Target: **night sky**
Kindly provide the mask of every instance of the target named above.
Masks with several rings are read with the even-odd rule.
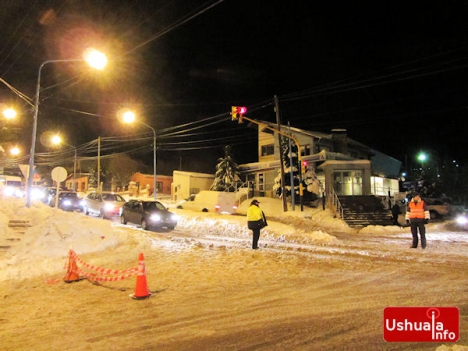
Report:
[[[213,172],[218,158],[223,156],[223,145],[232,145],[237,163],[256,161],[255,130],[233,122],[229,114],[231,105],[248,106],[248,117],[276,122],[272,98],[278,96],[282,123],[309,130],[329,133],[332,128],[346,128],[350,137],[402,161],[414,158],[419,151],[426,151],[440,158],[450,157],[465,164],[468,69],[467,25],[468,1],[278,1],[274,0],[174,1],[90,1],[86,0],[48,1],[5,0],[0,9],[1,36],[0,41],[0,73],[3,80],[29,97],[34,98],[39,66],[44,61],[79,57],[85,47],[93,46],[106,52],[111,62],[105,71],[96,73],[77,63],[55,63],[47,65],[42,70],[38,135],[51,130],[60,131],[71,145],[82,145],[98,137],[131,138],[132,142],[111,144],[105,152],[130,152],[131,156],[151,162],[151,130],[143,126],[128,128],[117,121],[117,112],[124,107],[132,108],[144,122],[156,130],[158,138],[158,170],[169,175],[181,166],[183,170]],[[0,143],[17,142],[29,153],[31,134],[32,108],[3,84],[0,88],[0,102],[16,104],[21,112],[17,122],[0,135]],[[38,151],[48,151],[47,145],[38,143]]]

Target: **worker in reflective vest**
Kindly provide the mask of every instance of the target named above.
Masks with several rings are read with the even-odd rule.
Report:
[[[414,194],[411,200],[408,204],[405,218],[407,223],[411,227],[412,241],[412,245],[410,248],[418,248],[418,229],[421,239],[421,245],[422,249],[426,249],[426,233],[425,224],[427,224],[430,218],[430,214],[426,204],[424,200],[422,200],[419,194]]]

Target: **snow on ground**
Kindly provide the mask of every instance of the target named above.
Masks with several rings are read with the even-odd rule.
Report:
[[[0,226],[1,236],[5,236],[8,230],[8,222],[12,219],[29,219],[31,224],[20,243],[0,260],[0,280],[25,278],[62,271],[64,259],[71,248],[79,254],[98,252],[125,244],[128,234],[120,228],[113,226],[114,222],[84,215],[76,212],[67,212],[47,206],[41,202],[33,202],[30,208],[26,207],[23,199],[10,198],[0,201]],[[352,231],[343,221],[334,218],[330,212],[307,208],[301,212],[297,205],[295,211],[283,212],[281,200],[263,198],[260,206],[267,216],[269,225],[261,231],[263,240],[283,241],[287,237],[290,242],[326,244],[337,239],[329,234],[325,230]],[[239,208],[238,215],[221,215],[172,209],[171,211],[180,215],[177,230],[198,232],[215,237],[220,235],[230,237],[244,239],[246,243],[244,248],[249,246],[251,231],[247,230],[245,214],[250,201],[246,201]],[[138,245],[142,250],[145,245],[144,241]],[[148,240],[144,235],[141,240]]]
[[[0,259],[0,281],[8,279],[22,279],[43,274],[48,274],[63,271],[63,262],[71,248],[79,254],[100,252],[127,244],[129,233],[115,224],[117,220],[111,221],[85,215],[75,212],[67,212],[50,207],[40,202],[33,202],[30,208],[26,207],[23,199],[7,198],[0,202],[0,237],[7,235],[9,219],[30,219],[31,227],[26,230],[24,238]],[[402,232],[402,228],[395,226],[369,226],[359,230],[351,228],[343,221],[334,217],[330,211],[305,207],[302,212],[298,205],[293,212],[289,206],[288,211],[284,212],[282,203],[279,199],[261,198],[260,206],[268,218],[268,226],[262,230],[260,243],[267,241],[279,242],[286,241],[291,244],[304,244],[327,245],[338,240],[333,233],[346,233],[360,235],[376,235],[392,233],[408,237],[408,230]],[[177,231],[203,233],[206,237],[215,239],[220,236],[241,239],[246,243],[238,249],[249,248],[251,237],[251,231],[247,229],[245,214],[251,201],[245,201],[239,206],[238,215],[223,215],[179,210],[171,207],[171,211],[180,215]],[[135,250],[152,246],[153,240],[142,234]],[[460,240],[459,235],[454,238],[451,232],[437,234],[438,240]],[[431,224],[432,231],[445,229],[446,224]],[[163,199],[161,201],[170,207],[170,202]]]
[[[68,213],[36,202],[26,209],[24,199],[0,199],[0,238],[8,237],[15,231],[7,225],[11,219],[28,219],[32,223],[11,249],[0,252],[0,296],[5,302],[0,305],[0,349],[11,350],[106,350],[116,344],[118,350],[314,350],[318,349],[363,350],[464,350],[463,344],[468,344],[468,324],[466,318],[465,283],[468,260],[468,235],[455,231],[451,223],[432,223],[427,226],[429,238],[427,250],[410,250],[409,228],[370,226],[359,230],[348,227],[345,222],[320,209],[309,209],[283,212],[281,200],[261,198],[260,206],[268,218],[268,227],[262,229],[259,251],[251,250],[251,233],[247,228],[245,214],[249,201],[240,206],[238,215],[220,215],[171,209],[181,217],[175,231],[145,231],[138,227],[76,213]],[[461,310],[460,342],[456,345],[400,343],[384,343],[381,333],[382,310],[387,306],[455,306]],[[95,286],[81,282],[72,284],[63,283],[68,253],[71,248],[90,264],[112,269],[124,269],[136,266],[139,252],[145,255],[149,286],[154,297],[140,302],[129,302],[128,294],[134,289],[134,279]],[[65,330],[67,337],[58,337]]]

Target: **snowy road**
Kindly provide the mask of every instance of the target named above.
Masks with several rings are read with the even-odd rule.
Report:
[[[316,260],[339,260],[345,262],[360,260],[364,262],[370,260],[375,261],[407,261],[412,260],[416,257],[422,263],[440,264],[445,263],[448,259],[456,261],[463,265],[468,264],[468,259],[463,252],[468,249],[468,233],[460,231],[449,232],[445,231],[432,232],[428,225],[428,247],[426,251],[409,249],[411,242],[411,235],[408,228],[402,228],[400,233],[385,233],[359,236],[355,233],[333,233],[338,240],[328,245],[299,242],[282,236],[278,238],[270,236],[262,236],[260,242],[260,250],[282,254],[287,254],[303,256],[307,256]],[[197,229],[177,228],[172,231],[163,229],[150,231],[146,231],[135,225],[128,225],[124,226],[118,223],[113,223],[115,227],[131,230],[141,235],[166,239],[187,246],[239,248],[249,248],[251,244],[250,237],[218,234],[213,236],[205,230]]]
[[[15,250],[4,260],[0,260],[4,280],[0,281],[0,294],[4,303],[0,304],[0,339],[4,350],[117,350],[220,350],[227,351],[250,350],[426,350],[449,351],[454,344],[442,343],[387,343],[382,338],[382,313],[387,306],[454,306],[460,309],[460,339],[456,346],[468,345],[468,306],[466,302],[466,274],[468,267],[468,235],[437,223],[428,224],[428,249],[409,249],[411,238],[408,228],[369,227],[359,231],[351,229],[325,213],[313,212],[306,216],[270,218],[268,227],[262,230],[260,251],[251,250],[251,233],[246,229],[245,217],[182,212],[178,227],[173,231],[145,231],[136,226],[60,211],[40,206],[27,211],[21,203],[16,208],[0,201],[0,221],[5,229],[9,219],[25,216],[31,219],[31,225]],[[138,302],[128,298],[135,290],[135,278],[91,284],[87,279],[71,284],[64,283],[66,256],[71,246],[88,265],[120,270],[135,267],[140,253],[145,253],[146,280],[152,297]]]

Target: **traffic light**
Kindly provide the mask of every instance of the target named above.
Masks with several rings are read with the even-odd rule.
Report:
[[[231,114],[232,118],[233,121],[238,120],[239,120],[239,124],[242,120],[243,115],[247,112],[247,108],[243,106],[232,106]]]

